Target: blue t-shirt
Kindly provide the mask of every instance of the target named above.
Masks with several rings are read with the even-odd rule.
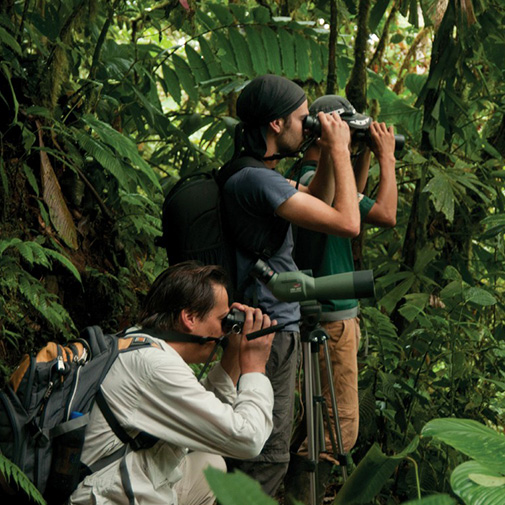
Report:
[[[270,230],[277,208],[298,191],[278,172],[267,168],[245,167],[227,181],[224,187],[224,201],[228,219],[232,229],[258,243]],[[283,329],[287,331],[299,331],[298,323],[293,323],[300,319],[300,310],[298,302],[283,302],[276,299],[265,285],[258,280],[252,278],[249,274],[256,260],[242,250],[237,250],[237,283],[240,291],[244,293],[241,301],[248,304],[253,304],[257,299],[257,305],[273,319],[277,319],[278,324],[293,322]],[[272,257],[267,260],[268,265],[277,273],[298,270],[292,257],[293,241],[291,226],[288,231],[282,244]]]

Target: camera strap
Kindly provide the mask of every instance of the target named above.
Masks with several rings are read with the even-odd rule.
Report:
[[[206,337],[198,335],[184,333],[173,330],[157,330],[150,328],[147,329],[139,329],[135,331],[124,333],[124,336],[142,335],[143,334],[162,340],[169,342],[173,342],[196,343],[202,345],[211,342],[220,343],[224,336],[218,337]]]

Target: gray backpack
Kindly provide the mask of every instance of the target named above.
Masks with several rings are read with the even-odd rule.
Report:
[[[34,356],[26,356],[12,376],[9,383],[0,394],[0,449],[2,454],[19,466],[38,489],[50,505],[57,505],[65,502],[85,476],[120,458],[126,451],[128,443],[133,450],[151,447],[158,439],[143,432],[133,439],[120,426],[101,393],[100,387],[107,373],[119,353],[150,346],[158,346],[154,341],[144,335],[105,335],[97,325],[85,329],[78,340],[61,345],[51,341]],[[86,426],[95,400],[112,429],[125,445],[90,469],[81,464],[80,460]]]

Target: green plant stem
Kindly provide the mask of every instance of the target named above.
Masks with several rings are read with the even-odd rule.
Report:
[[[408,456],[407,455],[406,459],[412,462],[414,466],[415,474],[416,478],[417,496],[420,501],[421,498],[420,480],[419,477],[419,471],[417,463],[412,457]]]

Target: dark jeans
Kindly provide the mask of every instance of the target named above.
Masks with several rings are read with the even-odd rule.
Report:
[[[266,374],[271,381],[274,393],[273,424],[273,430],[260,455],[251,460],[243,460],[227,459],[228,471],[238,469],[252,477],[260,483],[265,493],[274,496],[287,471],[290,456],[289,452],[293,421],[294,398],[296,374],[300,356],[300,334],[296,332],[281,331],[276,333],[273,343],[271,352],[266,368]]]

